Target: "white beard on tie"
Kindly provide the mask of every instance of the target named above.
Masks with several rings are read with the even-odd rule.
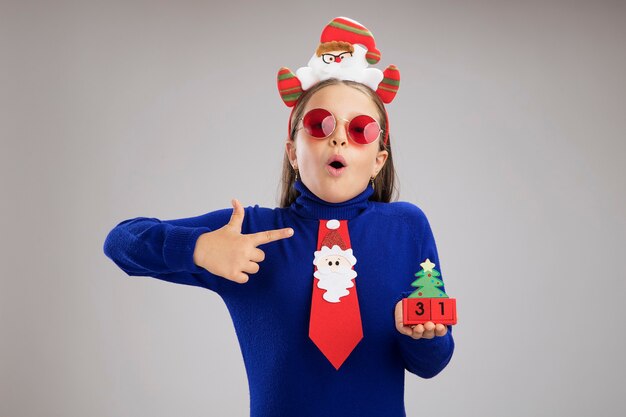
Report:
[[[354,287],[354,282],[352,281],[357,275],[356,271],[352,269],[334,271],[328,270],[324,271],[318,270],[314,272],[314,277],[319,279],[317,287],[326,291],[323,295],[324,300],[333,303],[340,302],[341,297],[349,295],[349,291],[348,288]]]

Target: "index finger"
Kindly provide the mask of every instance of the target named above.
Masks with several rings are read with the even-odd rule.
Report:
[[[256,246],[272,242],[278,240],[291,237],[294,232],[292,228],[284,228],[282,229],[277,229],[264,231],[255,233],[248,235],[252,239],[255,246]]]

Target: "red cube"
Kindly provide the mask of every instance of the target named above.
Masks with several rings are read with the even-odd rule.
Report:
[[[456,315],[456,300],[453,298],[431,298],[431,319],[434,323],[449,324],[456,324],[457,320]]]
[[[431,321],[431,302],[429,298],[403,298],[403,321],[405,325],[408,325],[424,323]]]

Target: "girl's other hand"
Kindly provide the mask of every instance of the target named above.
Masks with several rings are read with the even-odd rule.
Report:
[[[395,307],[395,321],[397,330],[403,334],[411,337],[414,339],[421,339],[419,338],[431,339],[437,336],[444,336],[448,330],[447,326],[439,323],[436,324],[430,321],[423,324],[412,325],[408,326],[403,324],[403,316],[402,301],[399,301]]]
[[[249,278],[248,274],[253,274],[259,271],[258,262],[262,262],[265,258],[265,254],[257,246],[293,236],[293,229],[287,228],[264,231],[246,235],[241,233],[242,225],[245,211],[237,199],[232,199],[233,211],[228,224],[217,230],[200,235],[196,243],[193,256],[194,263],[199,266],[214,274],[238,283],[246,283]]]

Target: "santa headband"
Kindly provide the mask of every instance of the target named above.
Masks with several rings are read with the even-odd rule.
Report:
[[[399,88],[400,74],[398,68],[394,65],[390,65],[383,71],[376,68],[368,68],[368,64],[375,64],[381,59],[381,53],[376,47],[374,37],[368,29],[356,21],[346,17],[336,17],[323,29],[320,39],[320,43],[307,65],[298,69],[295,74],[288,67],[283,67],[279,70],[277,79],[278,89],[282,100],[289,107],[293,107],[289,119],[288,136],[291,132],[291,120],[295,105],[303,92],[319,82],[332,78],[355,81],[363,84],[375,91],[384,103],[390,103],[395,97]],[[384,143],[386,144],[388,139],[389,123],[387,113],[385,108],[386,125]]]

